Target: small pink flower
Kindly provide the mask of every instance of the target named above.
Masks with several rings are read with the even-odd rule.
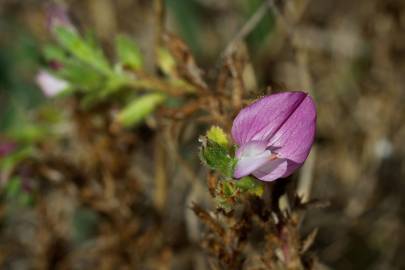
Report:
[[[48,28],[50,32],[52,32],[58,27],[64,27],[69,28],[75,32],[75,28],[68,15],[68,11],[67,11],[66,7],[60,4],[51,4],[47,7],[46,11],[47,21],[47,28]]]
[[[57,78],[48,72],[44,70],[42,70],[37,74],[36,79],[36,81],[39,86],[46,97],[51,97],[55,96],[64,90],[66,90],[69,86],[68,82],[65,81]]]
[[[232,136],[234,140],[239,146],[236,152],[236,157],[238,160],[234,173],[234,178],[239,178],[252,174],[257,178],[264,181],[273,181],[277,179],[289,176],[304,163],[309,153],[314,140],[316,125],[316,111],[314,103],[311,97],[307,94],[303,92],[282,92],[262,98],[240,111],[233,123],[232,130]]]
[[[4,157],[12,153],[17,147],[16,143],[13,142],[5,139],[0,139],[0,158]]]

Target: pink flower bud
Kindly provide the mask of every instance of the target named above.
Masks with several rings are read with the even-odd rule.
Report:
[[[71,29],[74,30],[75,28],[68,15],[67,9],[62,5],[52,4],[47,7],[46,11],[47,19],[47,28],[48,28],[50,32],[52,32],[58,27],[66,27]]]
[[[57,78],[48,72],[43,70],[37,74],[36,79],[37,84],[38,84],[45,96],[50,97],[52,97],[58,94],[69,87],[69,83],[65,81]]]
[[[236,155],[238,161],[234,173],[234,178],[240,178],[247,175],[252,174],[259,179],[265,181],[270,181],[289,176],[304,163],[309,153],[314,140],[316,125],[316,111],[314,103],[311,97],[307,94],[303,92],[282,92],[262,98],[240,111],[233,123],[232,132],[232,136],[234,140],[239,146]]]

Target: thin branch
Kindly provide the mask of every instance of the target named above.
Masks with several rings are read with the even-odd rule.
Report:
[[[165,4],[164,0],[154,0],[154,4],[153,9],[154,7],[155,22],[156,30],[155,28],[154,47],[154,58],[155,68],[157,68],[156,66],[159,49],[161,47],[163,34],[165,30],[165,23],[166,13]]]
[[[227,55],[231,53],[234,47],[234,45],[243,40],[252,32],[267,13],[270,9],[275,9],[275,5],[273,0],[265,0],[259,7],[246,23],[244,24],[240,30],[231,40],[228,44],[224,51],[222,55],[223,56]]]

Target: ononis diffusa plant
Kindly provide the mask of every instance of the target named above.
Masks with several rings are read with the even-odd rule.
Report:
[[[220,67],[212,80],[207,82],[186,44],[174,35],[163,31],[160,35],[155,57],[157,72],[146,72],[144,55],[134,40],[124,35],[118,35],[113,42],[113,58],[108,56],[92,34],[84,34],[73,25],[63,9],[55,9],[49,19],[49,28],[56,43],[45,47],[44,53],[48,66],[37,74],[37,83],[48,98],[71,101],[66,107],[69,113],[48,126],[60,136],[56,140],[51,136],[41,136],[28,153],[7,167],[7,176],[16,176],[23,166],[27,164],[34,179],[42,179],[37,190],[48,190],[59,186],[81,206],[74,214],[72,223],[89,228],[82,234],[75,226],[72,233],[75,243],[85,242],[96,234],[107,247],[89,256],[92,260],[121,261],[130,256],[129,265],[133,267],[152,266],[163,251],[176,252],[170,249],[170,244],[188,250],[191,239],[183,233],[184,221],[179,226],[170,217],[169,193],[182,199],[180,192],[174,189],[183,184],[171,185],[171,171],[180,171],[181,180],[198,181],[198,177],[185,160],[183,130],[192,127],[191,137],[195,144],[200,131],[212,125],[205,136],[200,137],[200,158],[209,169],[207,183],[202,190],[214,198],[215,208],[193,204],[192,209],[205,226],[201,239],[202,245],[209,255],[207,260],[212,269],[311,269],[316,259],[307,252],[317,232],[302,240],[299,231],[302,210],[311,204],[305,204],[294,194],[289,197],[289,210],[279,207],[279,199],[287,193],[285,187],[288,177],[303,164],[308,155],[314,139],[316,114],[313,99],[305,92],[284,92],[265,96],[252,103],[250,99],[260,96],[254,83],[249,84],[243,79],[251,70],[246,47],[238,43],[222,57]],[[42,228],[51,227],[54,231],[49,233],[62,239],[62,246],[74,245],[62,237],[63,226],[52,227],[52,215],[44,217]],[[20,190],[23,182],[14,177],[10,177],[10,195]],[[37,194],[39,209],[47,207],[43,194]],[[87,252],[76,252],[68,261],[79,261]],[[43,253],[57,252],[52,244],[45,245]],[[188,159],[198,156],[195,150]],[[130,257],[133,250],[137,251],[135,258]]]

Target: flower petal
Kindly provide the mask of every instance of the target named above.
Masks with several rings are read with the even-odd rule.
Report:
[[[265,151],[258,155],[253,156],[241,157],[238,161],[235,168],[234,174],[234,178],[240,178],[248,175],[260,167],[268,163],[271,157],[271,153],[269,150],[265,150]]]
[[[48,72],[43,70],[37,74],[36,79],[37,83],[43,92],[45,96],[50,97],[56,96],[58,94],[69,87],[69,85],[66,81],[59,79]]]
[[[273,181],[279,178],[284,177],[288,169],[288,161],[284,159],[277,159],[268,162],[262,166],[260,167],[252,173],[255,177],[263,181]]]
[[[298,168],[306,159],[309,153],[314,140],[316,125],[316,111],[314,103],[310,96],[307,95],[304,99],[272,137],[271,137],[268,145],[278,148],[277,153],[281,158],[287,159],[292,162],[288,169],[288,173],[292,173],[292,171]]]
[[[235,156],[239,159],[239,158],[246,157],[250,157],[258,155],[262,153],[266,150],[267,146],[267,142],[265,141],[250,141],[240,146],[236,152]]]
[[[235,142],[239,145],[241,145],[252,140],[266,140],[272,136],[288,119],[292,113],[296,110],[307,96],[307,94],[303,92],[283,92],[264,97],[255,102],[251,105],[241,110],[233,122],[232,131],[232,136]]]
[[[13,142],[6,140],[0,140],[0,158],[6,156],[14,151],[17,147],[17,145]]]

